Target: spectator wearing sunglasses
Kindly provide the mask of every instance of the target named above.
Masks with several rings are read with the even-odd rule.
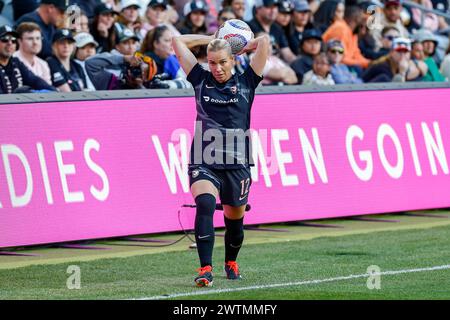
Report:
[[[417,81],[420,77],[420,72],[411,59],[411,42],[409,39],[400,37],[393,40],[392,48],[388,55],[381,58],[373,62],[369,68],[364,73],[362,79],[366,82],[394,82]]]
[[[330,62],[331,66],[330,72],[333,79],[336,84],[355,84],[362,83],[361,79],[357,77],[357,75],[349,70],[348,66],[342,63],[344,51],[343,43],[339,40],[333,39],[326,43],[326,53]]]
[[[41,59],[37,55],[42,51],[42,35],[40,27],[36,24],[31,22],[24,22],[18,26],[17,30],[18,36],[19,50],[14,53],[14,57],[16,57],[23,63],[37,76],[45,80],[50,85],[52,84],[50,70],[47,62]]]
[[[33,73],[17,58],[12,56],[17,49],[17,43],[18,33],[9,26],[5,25],[0,28],[0,93],[7,94],[13,93],[18,89],[22,87],[27,86],[35,90],[46,90],[55,91],[55,88],[51,86],[44,80]]]
[[[401,37],[401,35],[399,31],[396,27],[388,26],[383,28],[381,35],[382,35],[381,42],[381,47],[379,51],[379,55],[377,59],[385,55],[389,54],[389,52],[392,47],[393,40],[397,38]]]

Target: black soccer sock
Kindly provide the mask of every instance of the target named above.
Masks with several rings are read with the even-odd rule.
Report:
[[[206,193],[199,195],[195,198],[196,206],[195,231],[195,236],[201,267],[212,265],[212,257],[214,242],[214,234],[213,215],[215,210],[216,202],[215,197],[211,194]]]
[[[244,239],[244,227],[243,222],[244,218],[234,220],[224,217],[225,224],[226,230],[224,240],[225,238],[225,261],[235,261],[237,258],[240,249]]]

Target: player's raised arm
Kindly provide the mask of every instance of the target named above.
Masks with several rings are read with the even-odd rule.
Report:
[[[253,57],[250,63],[250,65],[255,73],[260,76],[262,76],[265,65],[269,57],[269,53],[270,39],[268,35],[263,35],[254,39],[253,38],[241,52],[247,52],[256,49],[255,55]]]
[[[173,48],[176,54],[178,60],[184,72],[188,75],[192,69],[197,63],[197,59],[191,51],[190,48],[201,45],[206,45],[216,37],[212,36],[192,34],[184,35],[173,37],[172,42]]]

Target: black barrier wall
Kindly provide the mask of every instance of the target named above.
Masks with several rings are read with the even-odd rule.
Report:
[[[84,92],[58,93],[10,94],[12,95],[0,95],[0,104],[11,104],[41,102],[52,102],[75,101],[109,100],[126,99],[177,97],[193,96],[193,89],[173,89],[169,90],[153,89],[145,89],[143,90],[128,90],[106,91]],[[260,86],[257,90],[257,94],[311,93],[326,92],[372,91],[375,90],[392,90],[450,88],[450,82],[409,82],[407,83],[380,83],[372,84],[350,85],[316,86]]]

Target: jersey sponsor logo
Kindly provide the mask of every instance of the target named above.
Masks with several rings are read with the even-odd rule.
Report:
[[[238,98],[232,98],[228,100],[225,100],[215,99],[208,96],[203,96],[205,102],[209,102],[219,104],[225,104],[236,103],[238,102]]]
[[[63,75],[59,72],[55,72],[53,75],[54,80],[55,82],[58,81],[64,80],[64,79]]]
[[[209,237],[210,237],[210,235],[206,235],[202,236],[199,235],[198,237],[199,239],[203,239]]]
[[[210,86],[206,84],[207,85],[205,85],[207,89],[211,89],[215,87],[214,86]]]
[[[192,171],[192,178],[196,178],[199,174],[199,170],[196,170]]]

